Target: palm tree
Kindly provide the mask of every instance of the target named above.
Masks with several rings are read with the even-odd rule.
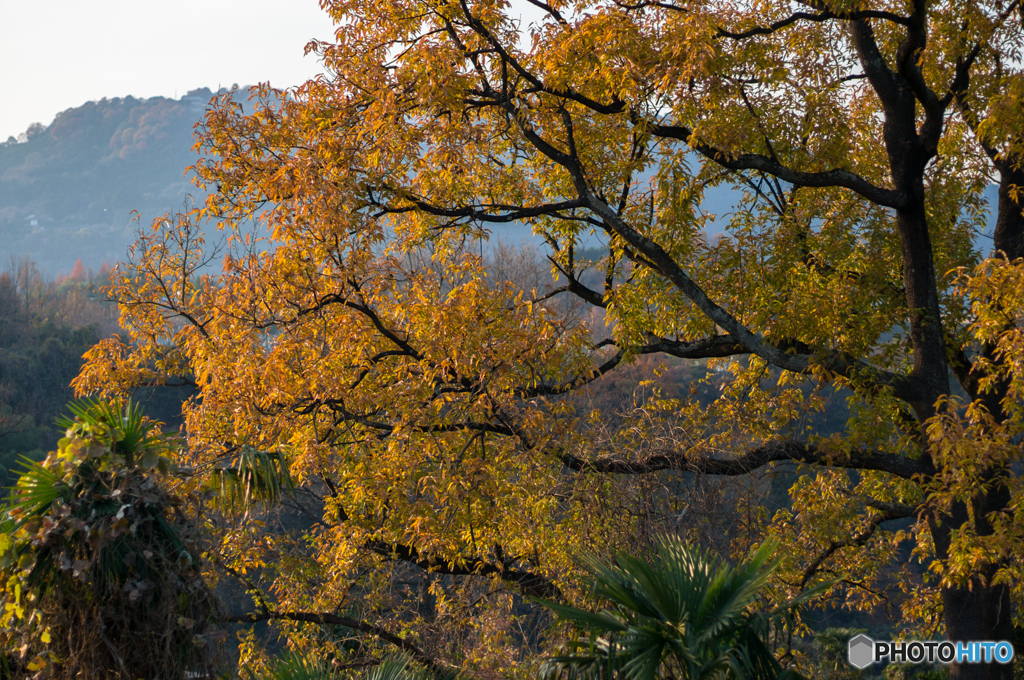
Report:
[[[263,680],[431,680],[455,680],[455,674],[441,677],[417,665],[409,656],[402,654],[392,654],[368,669],[346,675],[345,671],[332,669],[328,662],[312,654],[303,654],[293,651],[288,654],[278,658],[271,667],[268,675],[264,676]]]
[[[168,494],[160,475],[172,475],[175,468],[170,442],[133,402],[80,400],[69,405],[71,416],[58,421],[67,431],[58,448],[41,463],[27,460],[0,518],[0,582],[7,585],[0,596],[5,611],[0,641],[6,650],[16,649],[28,674],[44,669],[51,678],[107,678],[179,680],[191,672],[211,670],[211,638],[216,638],[216,603],[200,572],[201,564],[191,525],[175,516],[176,500]]]
[[[786,612],[822,591],[821,587],[805,594],[784,608],[764,615],[753,608],[779,561],[770,559],[776,544],[766,541],[751,558],[735,567],[674,537],[663,537],[657,541],[657,551],[649,562],[620,553],[610,565],[593,558],[585,558],[582,563],[594,578],[594,595],[610,605],[598,613],[545,601],[555,613],[590,633],[581,641],[570,643],[568,653],[547,660],[542,671],[547,678],[623,678],[629,680],[731,678],[738,680],[778,680],[801,677],[795,672],[783,669],[765,641],[772,628]]]

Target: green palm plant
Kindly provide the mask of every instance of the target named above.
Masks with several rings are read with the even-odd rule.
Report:
[[[440,678],[429,671],[416,665],[409,656],[396,654],[387,658],[381,663],[360,675],[359,680],[454,680],[454,674]]]
[[[87,398],[70,402],[67,407],[72,414],[59,417],[57,423],[72,435],[79,431],[109,438],[109,446],[113,455],[124,459],[125,464],[130,467],[137,464],[146,469],[152,469],[157,466],[161,454],[167,451],[170,440],[161,431],[158,423],[147,418],[141,406],[132,400],[125,402],[118,400],[105,401]]]
[[[610,565],[593,558],[583,558],[583,565],[594,578],[594,595],[609,604],[600,613],[545,601],[558,616],[572,622],[587,633],[582,640],[570,643],[566,653],[546,660],[542,674],[549,678],[622,678],[630,680],[653,680],[657,678],[699,679],[778,680],[801,677],[794,672],[782,668],[766,641],[774,625],[780,623],[791,610],[822,591],[821,587],[805,593],[782,609],[763,614],[754,609],[779,561],[771,558],[776,544],[765,541],[750,559],[733,566],[672,536],[658,539],[656,553],[649,562],[620,553]]]
[[[277,658],[271,665],[268,672],[262,680],[337,680],[339,676],[323,658],[307,654],[292,651]]]
[[[295,489],[295,484],[289,475],[287,460],[279,451],[262,451],[250,446],[241,446],[234,457],[221,461],[210,470],[209,488],[216,492],[216,503],[221,510],[230,513],[249,512],[255,508],[267,509],[280,504],[283,498]]]
[[[211,642],[222,634],[214,627],[217,611],[214,598],[201,576],[193,528],[175,509],[179,502],[168,494],[162,479],[176,470],[171,440],[133,402],[81,400],[68,405],[71,415],[58,421],[67,431],[57,447],[42,463],[26,461],[6,507],[0,510],[0,611],[0,643],[7,650],[16,649],[27,673],[44,670],[50,678],[140,678],[176,680],[190,672],[211,670]]]
[[[355,673],[332,669],[326,661],[311,654],[303,654],[293,651],[275,660],[263,680],[443,680],[454,680],[454,675],[441,678],[428,670],[417,665],[408,655],[394,654],[386,657],[379,663],[368,669]]]

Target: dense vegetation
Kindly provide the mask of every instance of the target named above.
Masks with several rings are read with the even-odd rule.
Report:
[[[71,413],[60,420],[66,436],[44,461],[24,465],[3,517],[3,534],[0,543],[0,577],[7,606],[1,615],[0,645],[8,652],[0,669],[15,677],[42,673],[45,677],[82,680],[135,679],[178,680],[190,672],[211,672],[218,641],[227,635],[217,627],[217,601],[201,572],[204,564],[196,527],[175,510],[181,500],[169,494],[161,480],[178,473],[171,440],[133,403],[83,401],[70,404]]]
[[[44,463],[26,468],[5,517],[7,650],[45,673],[75,675],[88,638],[65,625],[68,645],[53,644],[46,626],[63,623],[50,595],[81,599],[90,621],[122,620],[94,607],[100,592],[123,596],[133,567],[80,577],[50,546],[73,548],[88,566],[104,563],[105,535],[123,530],[117,497],[147,521],[173,513],[203,556],[175,578],[223,588],[224,612],[202,607],[206,629],[237,624],[239,662],[246,673],[277,677],[391,672],[396,651],[423,673],[500,677],[782,677],[800,672],[856,677],[840,660],[850,628],[825,630],[828,613],[856,611],[878,636],[1010,640],[1022,629],[1024,538],[1021,442],[1024,437],[1024,82],[1022,0],[827,2],[531,2],[543,14],[527,40],[503,1],[331,0],[324,3],[339,24],[335,42],[312,45],[332,74],[285,93],[259,87],[254,109],[223,98],[205,114],[195,175],[208,194],[205,207],[154,220],[109,279],[124,334],[94,343],[73,385],[115,403],[155,386],[183,391],[181,448],[139,462],[99,436],[84,436],[85,410]],[[10,274],[11,319],[22,319],[18,361],[58,366],[56,328],[76,333],[88,323],[59,321]],[[529,224],[544,252],[484,246],[494,224]],[[709,186],[741,195],[721,238],[707,237],[714,220],[702,207]],[[1011,666],[955,664],[931,673],[961,679],[1010,680]],[[194,617],[166,615],[168,649],[187,650]],[[988,184],[998,181],[991,252],[979,250]],[[88,660],[91,675],[135,675],[105,652]],[[39,287],[41,300],[90,293],[63,283]],[[208,663],[184,654],[172,677]],[[165,614],[184,603],[171,577]],[[816,604],[825,614],[792,613],[793,602]],[[133,155],[128,128],[110,142]],[[15,165],[29,188],[33,159]],[[35,578],[57,556],[53,580]],[[923,670],[889,666],[890,679]],[[141,537],[174,546],[163,530]]]
[[[97,289],[106,282],[106,272],[80,278],[69,278],[59,283],[45,278],[31,261],[19,260],[0,272],[0,477],[2,486],[9,486],[15,478],[9,473],[23,455],[40,461],[46,452],[53,449],[62,431],[54,422],[73,395],[69,383],[81,367],[83,354],[101,338],[109,336],[116,329],[116,309]]]
[[[1009,640],[1020,612],[1024,537],[1017,510],[1024,496],[1019,443],[1023,432],[1024,140],[1020,124],[1024,30],[1019,1],[740,3],[533,2],[544,15],[524,41],[513,11],[500,1],[451,2],[331,0],[337,39],[316,46],[331,74],[283,96],[265,87],[253,112],[218,105],[204,119],[199,176],[211,193],[205,209],[153,224],[113,287],[129,337],[94,347],[76,387],[116,395],[153,382],[193,385],[198,394],[185,407],[190,454],[208,466],[252,448],[284,457],[300,486],[299,520],[273,535],[249,524],[218,526],[219,559],[235,572],[253,574],[251,621],[274,621],[294,648],[364,660],[332,624],[342,610],[380,641],[401,640],[437,662],[486,675],[530,675],[552,639],[533,597],[588,602],[574,554],[650,551],[659,532],[701,540],[738,561],[772,537],[784,547],[770,595],[778,605],[823,582],[832,606],[891,613],[907,635]],[[651,388],[621,410],[593,393],[597,381],[647,354],[707,362],[731,375],[711,400],[697,390],[669,397]],[[562,285],[532,286],[530,276],[493,277],[481,253],[489,224],[530,223]],[[745,190],[722,239],[707,239],[702,199],[709,185]],[[999,182],[992,259],[977,249],[988,183]],[[800,466],[786,503],[770,513],[768,480],[780,465]],[[849,410],[828,437],[812,425],[844,389]],[[202,264],[216,257],[210,219],[232,236],[220,272],[203,275]],[[955,678],[1009,678],[1009,667],[956,664]],[[260,665],[265,652],[255,643],[242,646],[245,664]],[[722,511],[693,521],[712,498]],[[776,651],[802,664],[787,642]]]

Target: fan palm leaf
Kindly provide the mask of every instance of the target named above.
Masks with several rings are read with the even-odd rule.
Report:
[[[379,663],[355,676],[342,674],[338,671],[333,670],[325,660],[312,654],[293,651],[275,660],[263,680],[339,680],[343,677],[358,680],[453,680],[453,678],[440,678],[430,671],[415,664],[409,656],[404,654],[394,654],[386,657]]]
[[[622,678],[629,680],[653,680],[664,675],[695,680],[707,678],[732,678],[746,680],[772,680],[795,675],[783,670],[764,640],[781,610],[765,615],[752,611],[779,562],[771,557],[777,545],[767,541],[748,559],[735,567],[671,536],[658,540],[656,553],[649,562],[629,555],[618,555],[610,565],[589,556],[581,561],[594,580],[594,595],[609,604],[602,612],[592,612],[570,606],[545,602],[557,615],[589,633],[589,639],[568,645],[570,653],[550,659],[543,668],[547,677]],[[791,607],[821,592],[817,588]]]
[[[235,458],[213,468],[211,485],[216,490],[219,504],[224,510],[249,512],[254,506],[270,507],[278,504],[296,487],[289,474],[287,459],[278,451],[264,451],[248,446],[242,446]]]

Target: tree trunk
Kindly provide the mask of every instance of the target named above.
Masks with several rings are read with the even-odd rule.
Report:
[[[968,583],[954,588],[942,588],[942,599],[947,639],[953,642],[984,641],[1011,641],[1013,633],[1012,610],[1009,588],[1004,585],[992,585],[992,581],[1000,565],[994,564],[986,567]],[[991,512],[1005,510],[1010,500],[1007,484],[998,482],[1000,478],[1006,479],[1007,470],[995,470],[991,476],[991,491],[978,495],[972,502],[976,532],[981,536],[992,536],[993,528],[985,517]],[[950,665],[950,680],[1013,680],[1013,664],[994,663],[984,664],[955,663]],[[931,530],[939,559],[948,559],[952,531],[971,521],[965,505],[957,503],[951,516],[944,517],[941,527],[932,521]]]
[[[997,214],[994,235],[994,248],[1012,261],[1024,256],[1024,168],[1013,168],[1011,163],[1007,161],[999,166],[1001,177],[998,192]],[[1017,192],[1017,201],[1013,199]]]
[[[999,640],[1012,641],[1012,622],[1009,589],[1002,585],[982,585],[979,578],[970,587],[948,588],[942,590],[942,598],[948,639],[954,642],[963,641]],[[993,662],[985,664],[954,663],[950,665],[950,680],[1013,680],[1013,663],[1003,664]]]

